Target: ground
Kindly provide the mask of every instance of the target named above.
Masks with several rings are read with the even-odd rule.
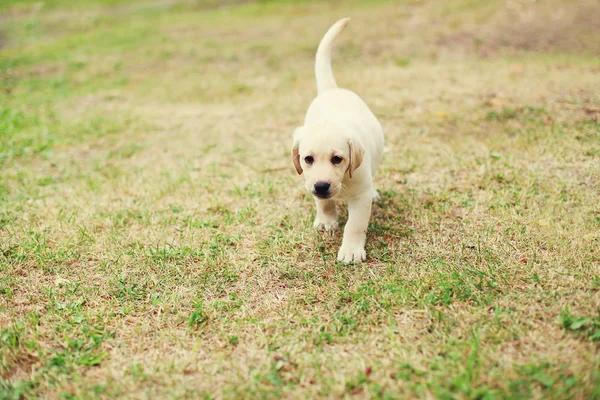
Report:
[[[180,0],[133,1],[3,0],[0,9],[0,398],[337,398],[475,398],[600,399],[600,5],[597,1],[455,0],[384,2],[231,2]],[[353,267],[335,263],[342,232],[323,234],[311,228],[315,209],[290,159],[291,136],[315,94],[313,55],[321,36],[333,22],[348,15],[353,19],[336,44],[333,67],[338,83],[359,93],[383,123],[387,151],[375,181],[383,198],[375,204],[367,241],[368,262]]]

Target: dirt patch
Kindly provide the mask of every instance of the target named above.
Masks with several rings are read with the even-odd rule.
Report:
[[[551,52],[559,52],[575,54],[600,55],[600,2],[583,0],[570,2],[564,1],[538,2],[534,3],[517,2],[511,3],[505,8],[500,11],[486,23],[474,29],[458,32],[442,39],[440,44],[453,47],[457,46],[476,52],[483,56],[489,56],[499,51],[505,50]]]

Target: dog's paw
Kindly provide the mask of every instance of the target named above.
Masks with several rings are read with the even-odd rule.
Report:
[[[377,202],[381,200],[381,197],[378,191],[376,189],[375,194],[372,199],[372,202]]]
[[[339,249],[337,260],[346,264],[352,263],[357,264],[366,261],[366,252],[363,246],[343,246]]]
[[[314,228],[322,232],[325,231],[329,231],[338,228],[339,224],[337,220],[323,220],[316,218],[313,224]]]

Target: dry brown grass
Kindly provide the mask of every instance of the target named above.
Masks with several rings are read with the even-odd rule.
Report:
[[[582,0],[569,2],[559,1],[539,2],[508,2],[506,8],[501,8],[492,13],[482,22],[463,28],[461,32],[451,35],[443,40],[443,44],[452,46],[457,45],[484,56],[488,56],[500,52],[533,52],[579,54],[598,56],[600,52],[600,6],[596,1]]]

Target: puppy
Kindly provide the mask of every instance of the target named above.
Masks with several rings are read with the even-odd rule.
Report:
[[[306,189],[314,195],[317,209],[314,227],[323,231],[338,228],[336,205],[337,200],[347,201],[349,216],[344,231],[343,240],[336,259],[345,263],[359,263],[366,260],[365,243],[372,202],[378,199],[378,193],[374,187],[373,176],[382,159],[384,140],[382,128],[377,119],[360,97],[351,91],[338,88],[331,67],[332,44],[341,31],[346,27],[350,19],[344,18],[334,24],[326,33],[320,43],[316,54],[315,69],[318,94],[309,107],[303,125],[295,130],[293,135],[292,158],[296,170],[300,175],[304,174]]]

